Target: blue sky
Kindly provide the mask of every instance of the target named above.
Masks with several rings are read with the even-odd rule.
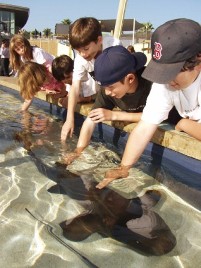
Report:
[[[117,15],[119,3],[119,0],[46,0],[4,0],[0,2],[3,3],[31,8],[30,9],[30,13],[28,21],[24,28],[26,31],[32,31],[36,28],[38,31],[42,31],[46,28],[50,28],[54,33],[55,24],[58,23],[67,18],[73,21],[80,17],[93,16],[99,20],[104,19],[115,19]],[[201,0],[177,0],[173,1],[163,0],[156,1],[146,0],[128,0],[125,15],[126,20],[135,18],[138,22],[149,22],[153,24],[154,28],[156,28],[168,20],[184,17],[195,20],[201,24],[201,17],[200,13],[201,9]]]

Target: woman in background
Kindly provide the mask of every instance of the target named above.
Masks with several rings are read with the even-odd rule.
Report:
[[[9,40],[7,39],[3,39],[1,45],[0,51],[1,57],[1,75],[4,76],[9,76]]]

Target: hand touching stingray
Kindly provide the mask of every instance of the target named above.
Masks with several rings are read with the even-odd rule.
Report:
[[[73,161],[79,157],[84,149],[84,147],[79,147],[75,149],[74,152],[69,153],[64,156],[63,159],[65,164],[70,165]]]
[[[129,173],[129,168],[130,170],[131,166],[127,166],[121,165],[117,167],[106,172],[105,177],[96,187],[96,188],[101,189],[108,185],[111,182],[116,179],[124,178],[128,177]]]

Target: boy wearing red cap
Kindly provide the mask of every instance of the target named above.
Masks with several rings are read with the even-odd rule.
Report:
[[[201,141],[201,26],[196,22],[192,20],[183,18],[169,21],[157,28],[153,34],[151,42],[152,52],[152,59],[143,73],[142,76],[150,81],[154,82],[140,121],[131,133],[127,142],[126,146],[120,166],[115,169],[110,170],[105,174],[105,178],[102,182],[98,184],[97,188],[102,188],[115,179],[126,177],[131,166],[136,163],[154,134],[159,124],[168,117],[168,113],[174,105],[182,118],[177,124],[175,128],[179,131],[183,131],[195,138]]]
[[[77,158],[87,145],[89,144],[92,134],[97,123],[105,121],[117,121],[137,122],[140,120],[144,106],[145,106],[147,97],[150,91],[151,86],[151,82],[141,77],[141,75],[147,60],[146,56],[140,52],[132,54],[125,48],[122,46],[114,46],[106,49],[99,55],[95,62],[94,71],[95,77],[98,83],[102,87],[99,91],[92,109],[88,116],[84,122],[81,130],[76,151],[66,156],[65,161],[68,165],[76,158]],[[117,107],[121,110],[112,110]]]

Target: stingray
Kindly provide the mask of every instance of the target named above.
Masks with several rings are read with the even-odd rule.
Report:
[[[139,251],[144,254],[161,255],[168,253],[176,246],[176,239],[168,226],[160,216],[152,210],[153,206],[160,200],[160,192],[153,190],[147,191],[144,196],[131,199],[127,199],[110,189],[105,188],[100,190],[95,187],[96,183],[91,183],[86,200],[91,201],[91,205],[89,209],[89,201],[88,204],[88,210],[86,210],[81,214],[71,219],[61,222],[60,225],[63,230],[63,234],[68,240],[75,241],[82,241],[94,233],[98,233],[104,237],[110,237],[129,246],[129,247]]]
[[[59,223],[62,229],[64,237],[72,241],[82,241],[94,233],[98,233],[104,237],[109,237],[118,241],[126,245],[130,248],[137,250],[142,254],[161,255],[168,253],[176,246],[176,239],[168,226],[165,222],[153,209],[161,198],[161,192],[154,190],[149,190],[141,197],[127,199],[113,190],[108,188],[98,189],[96,187],[97,182],[95,182],[91,174],[83,176],[76,175],[67,170],[65,166],[55,166],[51,167],[46,164],[33,153],[30,148],[28,152],[40,172],[56,183],[47,190],[51,193],[66,195],[82,204],[84,212],[77,216]]]
[[[84,212],[77,216],[60,223],[64,235],[68,240],[80,242],[87,238],[94,233],[98,233],[104,237],[109,237],[123,243],[129,247],[138,251],[143,254],[162,255],[171,251],[176,246],[176,239],[168,226],[162,218],[157,213],[153,211],[154,206],[158,203],[161,198],[161,192],[154,190],[148,190],[143,196],[130,199],[125,198],[113,190],[108,188],[98,189],[96,187],[97,182],[93,179],[91,175],[87,176],[79,176],[72,173],[61,166],[56,168],[57,172],[57,180],[56,184],[47,190],[52,193],[67,195],[78,202],[81,202]]]

